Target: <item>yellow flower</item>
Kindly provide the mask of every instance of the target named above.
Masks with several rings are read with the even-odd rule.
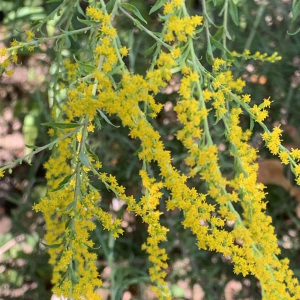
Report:
[[[242,101],[246,102],[244,103],[249,103],[251,100],[251,96],[248,94],[246,94],[242,96]]]
[[[214,60],[213,67],[213,71],[217,71],[219,70],[221,65],[225,64],[225,61],[223,59],[217,58]]]
[[[104,16],[103,12],[100,10],[94,7],[90,6],[86,9],[86,14],[93,19],[97,21],[101,22]]]
[[[94,128],[95,128],[93,124],[91,123],[90,123],[87,128],[88,132],[94,132]]]
[[[28,42],[32,40],[33,40],[34,36],[35,36],[33,32],[31,30],[27,30],[26,33],[27,37],[26,41]]]
[[[28,48],[28,49],[31,53],[34,49],[36,47],[34,45],[30,45]]]
[[[180,57],[181,53],[181,51],[179,47],[175,48],[175,49],[171,51],[173,58],[177,58]]]
[[[128,55],[129,49],[125,46],[124,46],[120,49],[120,53],[122,57],[123,57]]]
[[[207,89],[206,88],[203,92],[203,95],[204,101],[208,101],[211,100],[212,96],[212,92]]]
[[[18,59],[17,53],[16,55],[15,53],[12,57],[12,61],[15,63],[17,63]]]
[[[2,57],[6,55],[7,53],[7,49],[5,47],[1,47],[3,48],[0,48],[0,57]]]
[[[292,148],[291,150],[291,154],[292,158],[296,160],[300,160],[300,149],[296,149]]]
[[[250,50],[246,49],[245,49],[243,53],[243,55],[247,56],[250,55]]]
[[[271,97],[264,99],[264,101],[262,105],[264,107],[270,107],[271,103],[270,98]]]
[[[14,72],[13,70],[6,70],[5,73],[6,75],[11,76],[15,73]]]
[[[284,151],[281,151],[279,154],[280,160],[281,158],[282,163],[286,165],[289,164],[289,156],[288,152]]]
[[[183,0],[173,0],[172,4],[173,4],[174,7],[178,7],[182,5]]]
[[[15,39],[10,43],[11,47],[15,47],[19,45],[19,42]]]
[[[173,13],[173,7],[171,3],[167,3],[164,5],[164,9],[163,11],[164,15],[170,14]]]

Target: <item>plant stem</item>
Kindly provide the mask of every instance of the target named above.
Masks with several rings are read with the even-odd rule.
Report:
[[[173,47],[167,44],[160,39],[154,34],[149,30],[141,24],[139,22],[138,27],[144,31],[150,36],[154,39],[159,43],[165,47],[169,50],[172,50],[173,48]],[[125,10],[121,7],[119,7],[120,10],[136,24],[136,20]]]
[[[257,28],[263,15],[264,11],[266,7],[266,3],[265,2],[261,2],[263,3],[259,6],[258,12],[257,12],[255,20],[251,29],[251,31],[247,40],[245,44],[245,50],[250,50],[250,47],[254,38],[255,34],[257,30]]]
[[[22,164],[22,161],[28,158],[30,159],[36,154],[48,148],[51,148],[60,141],[70,136],[71,136],[79,130],[84,124],[80,124],[80,125],[70,132],[61,137],[58,138],[51,142],[46,145],[39,147],[35,150],[22,157],[15,160],[8,164],[1,167],[0,166],[0,170],[4,170],[12,168],[12,167],[18,163]]]
[[[20,42],[18,46],[11,47],[7,49],[7,51],[11,51],[25,47],[32,45],[38,46],[37,45],[37,44],[48,40],[57,39],[62,38],[62,37],[71,35],[76,34],[90,30],[90,29],[98,27],[100,25],[96,24],[98,25],[94,25],[71,31],[66,32],[55,36],[39,38],[40,39],[29,41],[31,42]]]

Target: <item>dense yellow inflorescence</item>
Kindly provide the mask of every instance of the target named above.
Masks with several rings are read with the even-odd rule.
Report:
[[[101,299],[94,289],[102,284],[95,263],[97,256],[92,249],[94,245],[90,235],[96,226],[93,220],[98,219],[104,228],[110,231],[115,239],[122,233],[121,221],[101,208],[101,196],[90,182],[91,174],[100,181],[120,199],[125,201],[128,211],[132,211],[147,224],[148,236],[142,247],[147,253],[151,264],[149,271],[154,291],[159,299],[171,299],[167,278],[167,252],[160,244],[167,240],[168,229],[159,222],[163,214],[158,208],[163,199],[162,188],[169,190],[170,198],[164,203],[167,210],[179,209],[184,217],[182,224],[195,235],[198,248],[221,253],[232,261],[235,273],[245,275],[252,274],[260,281],[263,299],[300,299],[300,288],[289,267],[287,259],[280,260],[276,257],[280,252],[271,219],[265,212],[266,207],[264,186],[257,182],[257,150],[249,145],[251,130],[241,128],[240,119],[243,113],[249,114],[252,120],[260,124],[268,117],[267,109],[272,101],[265,98],[261,104],[251,106],[251,95],[242,94],[245,83],[241,78],[235,78],[230,68],[232,59],[215,58],[210,72],[204,69],[195,53],[193,40],[203,21],[203,16],[188,14],[183,0],[171,0],[163,5],[164,21],[163,38],[156,59],[144,76],[130,73],[121,59],[129,53],[129,48],[120,45],[116,29],[112,26],[111,17],[104,8],[89,6],[85,13],[96,27],[96,40],[93,44],[90,65],[92,70],[85,78],[80,75],[80,64],[69,59],[64,60],[65,77],[60,89],[64,89],[67,81],[67,102],[60,107],[61,113],[56,117],[57,106],[53,107],[53,119],[71,125],[77,123],[78,127],[50,128],[50,135],[59,138],[45,167],[49,190],[47,194],[33,209],[43,212],[47,226],[46,243],[49,247],[50,262],[53,266],[53,291],[58,295],[75,299]],[[95,119],[99,111],[119,117],[123,126],[128,128],[130,138],[139,139],[141,146],[138,156],[144,166],[139,172],[142,184],[143,195],[140,200],[126,194],[124,187],[118,184],[117,178],[102,171],[102,165],[97,156],[88,147],[88,135],[95,130]],[[155,96],[170,83],[174,73],[180,74],[180,86],[178,92],[178,100],[174,108],[181,127],[175,135],[187,151],[184,161],[185,172],[177,170],[173,165],[171,153],[166,150],[159,133],[152,125],[151,119],[156,118],[164,106],[156,101]],[[270,133],[267,129],[261,136],[271,153],[279,156],[283,164],[291,164],[300,184],[300,150],[294,149],[290,152],[281,145],[282,131],[278,125]],[[228,146],[230,155],[235,166],[233,177],[229,179],[223,175],[219,157],[219,150],[211,135],[211,117],[224,128],[224,143]],[[0,48],[0,57],[4,58],[0,68],[10,76],[9,64],[17,61],[18,42],[12,41],[12,49]],[[280,59],[277,52],[270,56],[258,52],[252,54],[246,49],[242,54],[232,52],[232,57],[273,62]],[[187,184],[188,178],[198,177],[206,186],[202,193]],[[34,48],[34,32],[27,30],[26,45],[30,51]],[[157,178],[150,176],[150,164],[155,164],[159,170]],[[5,174],[0,169],[0,179]]]

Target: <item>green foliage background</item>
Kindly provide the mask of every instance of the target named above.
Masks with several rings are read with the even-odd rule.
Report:
[[[257,1],[229,0],[238,4],[238,13],[232,9],[229,24],[231,40],[228,44],[229,49],[240,53],[247,49],[254,53],[258,51],[271,54],[276,51],[282,56],[282,60],[274,64],[248,61],[235,70],[235,76],[241,76],[247,83],[245,92],[251,94],[254,101],[269,97],[273,100],[267,124],[271,126],[277,121],[286,127],[284,142],[298,148],[300,144],[299,126],[300,98],[299,88],[300,82],[300,33],[294,34],[300,26],[300,20],[296,17],[298,2],[294,1],[294,20],[292,20],[292,1],[271,1],[264,3]],[[42,164],[46,161],[49,153],[45,152],[32,161],[32,165],[26,164],[17,167],[9,177],[3,180],[19,182],[22,188],[6,195],[1,203],[12,222],[11,231],[0,236],[0,249],[11,240],[21,236],[23,240],[3,253],[0,263],[0,291],[5,299],[51,299],[50,268],[47,264],[47,253],[40,240],[43,235],[44,221],[40,216],[32,212],[31,208],[45,192],[45,182]],[[254,278],[235,275],[229,260],[218,254],[197,250],[192,234],[183,230],[181,214],[176,212],[164,212],[167,217],[163,219],[170,229],[167,242],[164,246],[169,254],[170,275],[167,279],[172,285],[173,299],[185,299],[184,290],[178,282],[186,281],[190,287],[199,282],[205,293],[205,299],[225,299],[224,290],[229,281],[233,279],[239,281],[244,285],[239,299],[260,299],[259,289]],[[52,76],[57,72],[56,58],[58,55],[67,56],[76,53],[84,57],[89,55],[84,39],[80,40],[65,39],[65,43],[69,49],[69,53],[58,53],[54,44],[41,51],[48,58],[38,63],[50,68],[49,75],[45,76],[35,90],[28,92],[14,86],[16,98],[12,99],[8,97],[0,99],[0,112],[9,106],[13,108],[14,114],[23,124],[22,130],[26,144],[44,145],[48,142],[45,129],[38,124],[51,121],[49,108],[55,96],[52,88],[57,77]],[[117,296],[120,300],[125,290],[129,290],[135,299],[142,299],[149,281],[147,273],[147,261],[145,253],[141,251],[141,245],[145,239],[145,226],[138,217],[127,215],[124,235],[113,245],[111,236],[99,226],[95,233],[94,240],[99,246],[99,269],[103,269],[108,256],[113,250],[115,266],[115,287]],[[138,145],[125,134],[126,129],[115,128],[99,118],[103,131],[100,137],[96,132],[90,142],[103,162],[104,169],[118,178],[119,183],[125,186],[129,193],[137,195],[140,184],[136,166],[141,163],[135,154],[135,159],[131,158]],[[295,212],[297,200],[279,186],[268,186],[268,205],[267,212],[272,216],[283,255],[291,260],[291,267],[300,280],[300,250],[299,237],[300,221]],[[45,18],[58,6],[60,2],[37,0],[1,0],[0,8],[3,17],[0,25],[5,37],[3,41],[7,46],[14,38],[20,41],[24,31],[41,18]],[[144,74],[151,61],[144,55],[154,42],[144,33],[137,30],[129,19],[123,18],[115,24],[123,44],[130,48],[130,55],[125,61],[131,71]],[[164,110],[154,125],[161,134],[167,149],[172,152],[175,164],[177,159],[186,156],[181,143],[169,143],[171,133],[176,131],[179,125],[173,112]],[[159,31],[160,27],[157,14],[147,15],[155,1],[127,1],[136,6],[148,23],[148,27],[153,31]],[[213,17],[213,21],[219,28],[211,29],[216,38],[222,33],[222,27],[220,14],[223,4],[221,0],[207,1],[207,9]],[[106,209],[113,209],[113,195],[102,186],[96,186],[101,191]],[[266,158],[271,157],[260,144],[260,128],[254,127],[253,144],[260,149],[261,155]],[[201,15],[202,9],[200,1],[188,1],[188,9]],[[171,89],[166,93],[160,95],[162,102],[175,103],[175,95]],[[44,29],[51,35],[55,30],[55,26],[63,26],[67,19],[60,23],[48,22]],[[83,17],[77,13],[70,21],[75,30],[84,26],[75,17]],[[25,286],[30,288],[23,295],[4,294]],[[199,57],[204,55],[203,51],[206,41],[199,39],[197,45]],[[26,66],[30,53],[24,51],[19,54],[22,64]],[[225,156],[220,158],[223,167],[230,175],[232,170],[227,166]],[[78,5],[84,10],[88,4],[82,0]],[[290,170],[285,169],[285,175],[292,180]],[[214,133],[217,141],[220,128],[216,127]],[[8,87],[0,78],[0,89]],[[214,56],[218,57],[221,49],[214,49]],[[116,118],[111,122],[117,126],[121,121]],[[25,244],[33,249],[27,253],[24,249]],[[33,70],[31,75],[34,80],[39,80]],[[201,190],[201,182],[196,182],[197,188]],[[296,134],[289,134],[291,127]],[[246,125],[250,121],[245,117],[244,121]],[[115,214],[123,214],[122,209]],[[13,205],[10,210],[8,203]],[[215,8],[213,2],[218,3]],[[172,88],[176,88],[176,81]]]

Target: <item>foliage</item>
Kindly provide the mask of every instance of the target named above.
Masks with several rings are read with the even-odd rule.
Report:
[[[7,46],[0,49],[2,78],[13,76],[14,68],[24,55],[41,52],[49,57],[48,95],[44,95],[44,107],[50,107],[52,113],[39,118],[39,137],[47,130],[51,142],[42,146],[35,133],[29,134],[26,155],[0,168],[0,176],[10,174],[18,163],[31,160],[45,149],[51,150],[51,155],[44,164],[48,192],[34,194],[34,187],[30,192],[34,210],[42,212],[46,226],[45,241],[40,244],[48,249],[52,275],[53,293],[72,299],[100,299],[96,289],[102,285],[99,275],[106,263],[111,272],[108,279],[111,299],[121,299],[124,291],[135,285],[141,289],[151,284],[157,299],[172,299],[183,295],[176,285],[181,279],[188,279],[189,284],[200,283],[208,299],[221,299],[226,283],[232,278],[242,281],[245,286],[241,296],[268,299],[299,299],[300,287],[298,281],[299,267],[293,259],[291,266],[288,257],[294,257],[282,245],[287,236],[285,225],[289,224],[292,236],[300,223],[290,205],[278,212],[281,202],[276,196],[291,197],[268,187],[272,201],[267,209],[265,186],[257,180],[259,149],[263,156],[276,155],[284,165],[288,165],[300,185],[300,149],[284,147],[282,124],[298,125],[297,109],[299,105],[298,82],[296,76],[297,60],[299,3],[271,3],[237,0],[185,1],[181,0],[139,1],[104,0],[83,2],[72,0],[43,2],[36,0],[1,4],[7,15],[4,23],[10,31],[19,30],[7,39]],[[30,233],[32,247],[38,247],[35,233]],[[32,116],[41,115],[40,109],[25,112]],[[177,262],[186,262],[181,271],[176,269]],[[294,251],[300,250],[295,238]],[[292,83],[285,80],[294,73]]]

